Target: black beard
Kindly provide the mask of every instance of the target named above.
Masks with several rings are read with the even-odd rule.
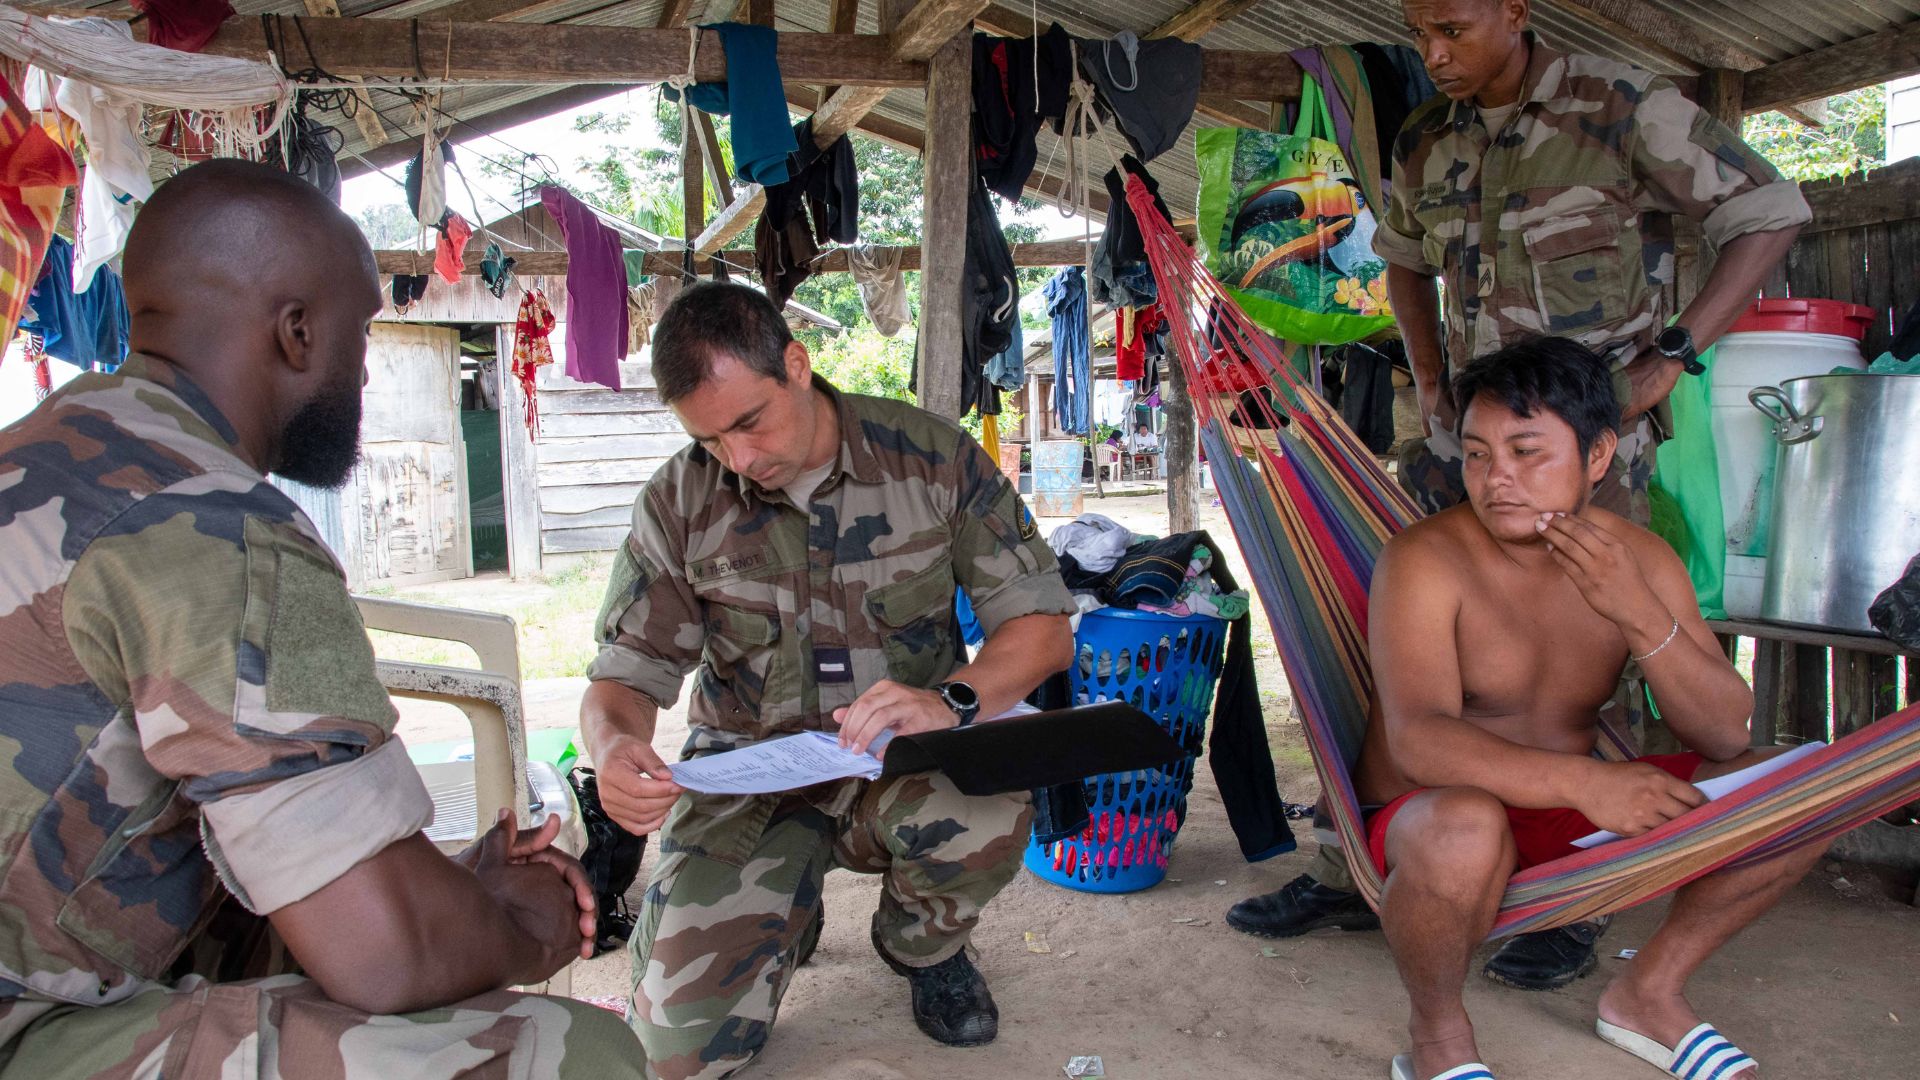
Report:
[[[281,459],[274,472],[286,479],[328,490],[338,489],[345,484],[359,458],[362,400],[359,386],[353,386],[344,392],[317,397],[302,407],[289,422],[282,436]]]

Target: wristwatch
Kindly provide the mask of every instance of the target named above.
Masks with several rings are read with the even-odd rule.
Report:
[[[950,680],[935,687],[945,705],[958,716],[957,728],[967,727],[977,719],[980,706],[978,694],[972,686],[964,682]]]
[[[1655,347],[1663,356],[1680,361],[1687,373],[1696,376],[1705,372],[1705,365],[1698,360],[1697,353],[1690,331],[1683,326],[1676,324],[1666,328],[1655,339]]]

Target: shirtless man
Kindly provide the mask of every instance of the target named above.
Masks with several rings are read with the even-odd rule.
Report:
[[[1614,455],[1620,410],[1603,360],[1575,342],[1548,337],[1508,347],[1477,361],[1453,383],[1462,423],[1468,502],[1420,521],[1386,544],[1371,584],[1370,644],[1378,695],[1355,781],[1363,803],[1383,807],[1369,817],[1369,852],[1387,877],[1381,918],[1411,1003],[1412,1053],[1395,1059],[1394,1080],[1486,1080],[1461,994],[1472,953],[1490,931],[1511,874],[1573,852],[1570,842],[1599,828],[1634,837],[1703,803],[1693,782],[1751,765],[1768,751],[1748,750],[1752,694],[1704,625],[1684,566],[1661,539],[1590,502]],[[1706,876],[1677,891],[1666,920],[1599,1000],[1601,1036],[1665,1068],[1681,1050],[1687,1077],[1758,1080],[1753,1061],[1702,1023],[1683,996],[1687,979],[1712,952],[1775,903],[1820,857],[1818,847]],[[1664,716],[1688,752],[1614,764],[1596,759],[1597,711],[1610,697],[1629,657],[1640,662]]]

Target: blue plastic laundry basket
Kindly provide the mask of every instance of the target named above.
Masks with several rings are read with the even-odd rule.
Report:
[[[1051,883],[1082,891],[1118,894],[1151,888],[1165,877],[1170,847],[1184,819],[1192,775],[1222,663],[1226,621],[1203,615],[1181,617],[1108,607],[1083,615],[1076,637],[1076,659],[1069,675],[1075,704],[1125,700],[1152,716],[1189,752],[1160,768],[1092,777],[1085,781],[1091,821],[1079,836],[1044,845],[1030,839],[1024,862],[1030,871]]]

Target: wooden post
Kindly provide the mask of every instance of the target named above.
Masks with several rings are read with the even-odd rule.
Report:
[[[1793,714],[1791,728],[1805,741],[1826,740],[1829,735],[1828,653],[1826,648],[1816,645],[1795,644],[1791,647],[1794,675]]]
[[[684,205],[684,236],[690,244],[705,228],[705,203],[703,161],[694,111],[683,98],[679,106],[681,129],[680,143],[682,194]]]
[[[497,325],[495,338],[503,485],[509,569],[513,581],[529,580],[540,572],[542,549],[538,490],[532,436],[526,425],[526,395],[512,371],[514,331],[512,324]]]
[[[1188,532],[1198,528],[1201,486],[1197,461],[1197,431],[1194,409],[1184,371],[1178,358],[1169,355],[1167,376],[1162,383],[1162,400],[1165,413],[1165,460],[1170,533]]]
[[[1796,666],[1794,662],[1794,647],[1778,640],[1756,638],[1753,668],[1754,711],[1750,723],[1750,744],[1756,747],[1776,746],[1781,733],[1792,731],[1796,692]]]
[[[957,419],[961,416],[962,306],[968,204],[974,179],[973,162],[971,80],[971,31],[956,35],[929,61],[921,284],[922,291],[918,332],[918,405],[940,416]]]

